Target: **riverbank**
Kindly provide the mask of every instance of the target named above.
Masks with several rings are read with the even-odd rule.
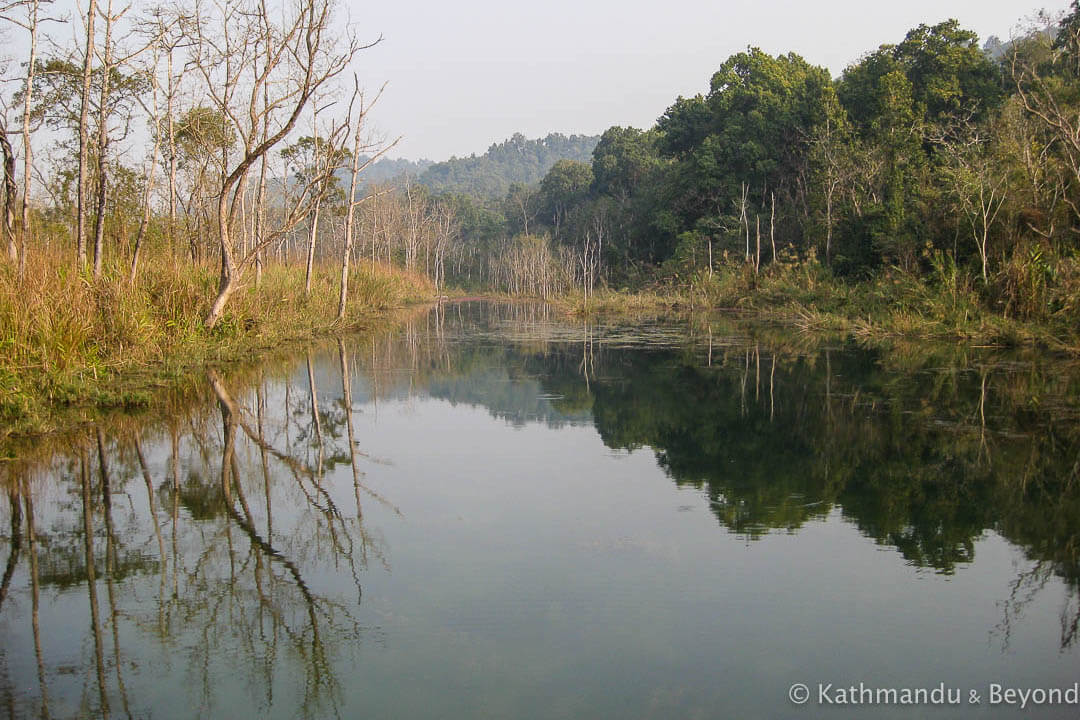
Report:
[[[203,366],[249,359],[255,354],[328,334],[371,327],[395,308],[436,299],[435,289],[426,277],[382,265],[359,264],[350,278],[350,305],[343,321],[336,321],[337,267],[316,268],[310,294],[305,298],[303,267],[269,265],[257,289],[252,278],[234,297],[222,322],[210,332],[202,324],[217,282],[216,267],[172,261],[167,255],[148,258],[136,283],[129,286],[126,266],[108,267],[98,282],[71,269],[70,257],[46,257],[32,264],[24,281],[18,280],[9,265],[0,269],[0,437],[37,434],[89,419],[109,408],[136,408],[149,405],[158,391],[176,387]],[[1064,291],[1023,308],[993,307],[1001,289],[992,292],[967,275],[943,267],[932,282],[896,270],[857,282],[838,278],[817,262],[775,263],[756,274],[751,265],[728,265],[682,278],[677,277],[634,290],[599,289],[587,297],[578,291],[546,299],[567,314],[611,317],[680,316],[718,310],[738,310],[747,323],[774,322],[799,330],[804,336],[845,337],[879,343],[939,341],[977,345],[1044,348],[1080,355],[1080,302]],[[451,299],[525,300],[501,294],[450,292]]]
[[[155,392],[179,385],[184,377],[205,366],[241,360],[259,352],[334,332],[349,331],[371,326],[395,308],[434,299],[434,288],[424,276],[378,265],[360,264],[350,275],[350,296],[344,320],[336,321],[338,267],[316,268],[310,294],[304,295],[304,268],[269,264],[257,288],[253,277],[232,299],[224,318],[212,332],[202,325],[217,284],[217,269],[209,264],[193,265],[164,256],[148,257],[134,285],[129,284],[126,266],[107,266],[99,281],[73,270],[69,256],[37,256],[20,281],[11,266],[0,266],[0,438],[49,432],[62,425],[83,421],[108,408],[132,408],[149,405]]]
[[[709,274],[700,272],[687,278],[674,278],[641,290],[599,290],[587,297],[579,291],[559,297],[554,302],[569,314],[631,315],[643,313],[664,314],[736,309],[766,319],[789,324],[804,332],[839,334],[863,340],[938,340],[1002,346],[1032,346],[1080,354],[1080,294],[1066,290],[1047,292],[1023,306],[1002,301],[1000,289],[981,287],[980,281],[949,268],[942,268],[932,282],[895,269],[866,280],[854,281],[836,277],[816,261],[773,265],[755,274],[752,265],[724,266]]]

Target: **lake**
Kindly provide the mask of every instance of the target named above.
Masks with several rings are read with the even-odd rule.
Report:
[[[28,447],[1,465],[0,707],[11,717],[740,718],[845,717],[1077,717],[1080,649],[1080,367],[1046,353],[902,344],[870,347],[723,316],[625,323],[569,319],[542,305],[471,302],[423,310],[384,331],[320,343],[300,355],[276,354],[261,365],[213,370],[148,412],[111,417]]]

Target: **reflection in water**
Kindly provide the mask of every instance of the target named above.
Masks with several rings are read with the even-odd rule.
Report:
[[[199,713],[214,715],[226,691],[218,680],[223,671],[248,670],[248,684],[262,695],[261,706],[270,707],[284,674],[300,690],[286,695],[297,700],[300,715],[318,715],[333,709],[339,700],[340,671],[333,657],[341,643],[357,641],[363,633],[354,616],[355,604],[319,594],[304,577],[327,566],[349,568],[359,599],[361,574],[369,557],[383,558],[378,538],[364,528],[359,473],[349,502],[357,505],[347,518],[330,488],[322,487],[322,433],[312,384],[312,436],[282,448],[264,437],[265,426],[281,435],[290,422],[286,415],[273,420],[265,393],[280,393],[280,385],[259,386],[254,392],[254,410],[234,399],[228,384],[212,372],[208,382],[217,399],[221,433],[214,433],[205,405],[162,431],[123,424],[113,432],[98,427],[89,442],[79,440],[71,457],[58,456],[48,466],[7,468],[10,530],[0,604],[3,620],[12,617],[8,594],[26,543],[30,557],[28,579],[38,692],[24,697],[6,689],[8,703],[28,715],[144,716],[151,705],[145,698],[130,698],[128,674],[155,674],[159,669],[147,664],[145,641],[155,636],[157,656],[186,665],[183,674],[197,692]],[[43,649],[39,618],[42,585],[59,590],[82,586],[92,651],[91,661],[70,658],[81,643],[69,643],[51,660]],[[46,495],[48,533],[42,534],[35,524],[33,495]],[[274,498],[289,509],[286,532],[275,535]],[[144,578],[156,577],[154,598],[140,596]],[[351,443],[337,451],[355,467],[357,460]],[[305,459],[307,441],[318,446],[314,464]],[[88,669],[87,683],[80,683],[81,667]],[[146,492],[132,492],[138,477]],[[248,499],[253,494],[260,496],[258,509]],[[79,542],[81,556],[74,554],[73,540]],[[161,438],[144,443],[147,433]],[[124,647],[135,636],[137,647]]]
[[[7,549],[0,591],[4,702],[15,716],[142,716],[173,706],[203,717],[258,712],[314,717],[346,712],[355,659],[367,643],[390,644],[397,617],[363,592],[370,565],[389,578],[392,551],[364,505],[372,501],[382,522],[408,522],[389,491],[368,483],[368,472],[395,470],[395,461],[362,435],[388,407],[414,412],[434,401],[456,409],[478,408],[516,428],[593,430],[613,452],[647,448],[677,488],[699,488],[715,521],[745,545],[837,516],[882,547],[894,548],[911,566],[953,577],[975,562],[978,545],[990,532],[1008,540],[1023,557],[1006,586],[995,636],[999,648],[1010,648],[1018,626],[1050,585],[1063,582],[1069,598],[1059,614],[1058,647],[1070,651],[1080,627],[1080,372],[1064,363],[981,351],[817,347],[780,329],[747,331],[715,317],[679,327],[657,323],[634,328],[565,323],[546,306],[476,304],[443,306],[381,336],[338,341],[295,362],[259,368],[256,375],[208,373],[207,394],[160,423],[129,417],[104,421],[44,462],[14,461],[5,466]],[[418,539],[402,534],[405,587],[423,586],[408,568],[423,567],[425,527],[411,527]],[[435,438],[416,437],[420,454]]]

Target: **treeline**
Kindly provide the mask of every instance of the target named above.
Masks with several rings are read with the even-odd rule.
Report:
[[[612,127],[603,134],[589,163],[559,161],[536,186],[511,189],[501,203],[485,206],[521,250],[534,248],[542,235],[554,268],[568,252],[590,270],[563,284],[581,283],[594,276],[611,285],[632,287],[661,278],[708,278],[720,267],[748,268],[753,276],[794,263],[818,262],[834,277],[854,281],[895,273],[966,290],[983,308],[1026,319],[1075,314],[1080,291],[1077,233],[1080,227],[1080,12],[1075,2],[1070,13],[1005,44],[993,37],[982,49],[977,36],[954,21],[912,29],[899,43],[880,46],[849,66],[838,79],[795,54],[774,56],[753,48],[730,57],[713,75],[708,93],[676,100],[651,129]],[[463,230],[468,242],[489,245],[490,216]]]
[[[432,279],[441,280],[440,244],[451,226],[438,208],[405,189],[403,198],[377,198],[389,189],[360,193],[359,179],[392,146],[373,140],[364,121],[382,91],[366,92],[350,74],[354,58],[381,38],[361,38],[340,26],[331,0],[288,2],[233,0],[188,9],[147,4],[117,9],[111,0],[84,0],[79,7],[75,46],[53,43],[43,30],[70,21],[52,16],[50,0],[17,0],[0,9],[0,22],[26,46],[21,78],[1,100],[0,151],[4,165],[2,243],[8,263],[0,263],[0,324],[14,328],[47,325],[48,303],[36,302],[66,284],[65,263],[103,293],[122,275],[133,293],[150,287],[140,279],[140,258],[151,252],[155,263],[192,270],[183,280],[187,287],[200,286],[209,266],[217,266],[216,287],[207,293],[203,324],[212,330],[225,318],[231,297],[242,287],[260,286],[268,263],[291,264],[304,271],[303,298],[311,296],[317,262],[324,274],[339,273],[337,318],[345,317],[352,261],[393,232],[391,257],[412,269],[423,259]]]
[[[448,160],[436,163],[425,159],[413,161],[401,158],[381,158],[366,168],[360,179],[360,186],[365,189],[369,184],[402,186],[408,180],[424,186],[438,194],[453,193],[465,194],[488,201],[502,199],[515,184],[536,184],[561,159],[590,162],[592,152],[599,140],[599,136],[565,135],[553,132],[542,138],[527,139],[519,132],[504,141],[492,144],[482,156],[474,154],[467,157],[452,157]],[[347,173],[341,173],[342,182],[348,182]]]
[[[352,61],[365,47],[361,38],[329,33],[335,17],[329,0],[308,0],[282,7],[254,0],[234,0],[186,11],[137,6],[119,14],[104,0],[86,0],[81,44],[65,52],[40,33],[51,6],[44,0],[18,0],[2,10],[11,30],[29,39],[21,82],[12,83],[0,136],[4,174],[2,235],[13,274],[4,276],[11,299],[35,254],[61,253],[95,278],[122,264],[132,286],[138,281],[140,252],[148,249],[194,268],[217,265],[218,280],[204,317],[208,328],[219,323],[234,292],[251,280],[257,288],[267,262],[303,266],[307,295],[317,265],[340,267],[338,316],[345,311],[351,265],[361,258],[425,273],[438,288],[492,289],[548,297],[571,289],[636,288],[662,281],[700,288],[736,275],[747,289],[792,267],[817,269],[805,276],[846,283],[899,275],[922,286],[948,288],[955,306],[1034,320],[1072,321],[1080,310],[1080,7],[1006,44],[992,39],[985,48],[955,21],[917,27],[898,43],[869,52],[836,78],[794,54],[773,56],[753,48],[730,57],[713,76],[708,93],[676,100],[649,130],[612,127],[600,137],[550,135],[538,141],[516,135],[479,157],[449,160],[393,183],[375,169],[389,146],[372,141],[363,122],[380,93],[365,93],[348,76]]]
[[[493,143],[483,155],[458,158],[432,164],[419,174],[417,181],[436,192],[451,192],[468,194],[478,198],[495,199],[504,197],[514,184],[520,183],[528,185],[538,183],[558,160],[588,161],[599,139],[597,136],[567,135],[552,132],[543,138],[527,139],[520,133],[515,133],[512,137],[500,143]]]

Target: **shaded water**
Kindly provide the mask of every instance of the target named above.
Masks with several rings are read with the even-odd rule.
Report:
[[[1021,689],[1072,687],[1080,678],[1080,371],[1068,362],[988,350],[865,349],[815,344],[780,329],[747,331],[719,320],[633,328],[572,323],[541,307],[468,304],[420,315],[392,332],[315,347],[307,354],[232,373],[208,374],[203,390],[162,417],[121,417],[0,466],[6,482],[0,517],[6,555],[0,555],[0,712],[15,716],[528,718],[1013,716],[1017,706],[990,705],[990,683]],[[964,703],[953,707],[821,708],[817,685],[960,689]],[[1041,705],[1026,715],[1076,718],[1078,706]],[[788,699],[792,683],[806,683],[814,696],[801,709]]]

